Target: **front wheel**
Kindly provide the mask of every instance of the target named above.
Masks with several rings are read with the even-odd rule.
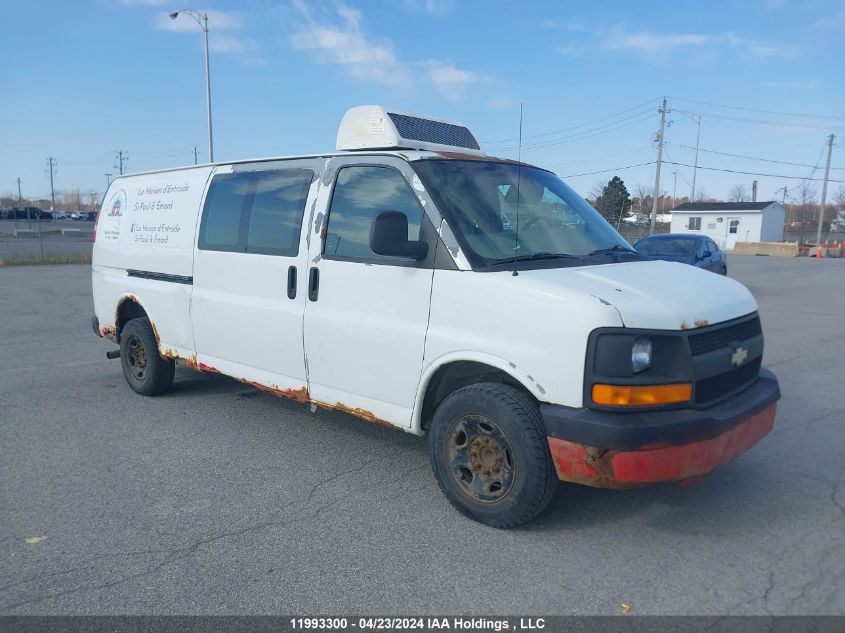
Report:
[[[453,506],[471,519],[498,528],[511,528],[527,522],[545,509],[553,498],[558,482],[550,456],[545,429],[536,403],[524,393],[510,386],[494,383],[482,383],[462,388],[449,395],[436,410],[429,434],[430,459],[439,487]]]
[[[126,381],[136,393],[149,396],[158,395],[170,389],[174,380],[175,368],[175,360],[162,358],[159,354],[155,334],[147,317],[133,319],[127,322],[122,331],[120,337],[121,364]]]

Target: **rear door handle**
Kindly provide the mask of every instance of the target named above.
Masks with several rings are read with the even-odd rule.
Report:
[[[296,266],[290,266],[288,270],[287,283],[287,295],[289,299],[295,299],[297,292],[297,270]]]
[[[313,302],[317,301],[319,293],[319,269],[316,267],[312,267],[309,273],[308,296],[309,300]]]

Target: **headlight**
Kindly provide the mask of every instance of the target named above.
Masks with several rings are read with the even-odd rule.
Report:
[[[652,343],[650,338],[644,337],[640,337],[634,340],[631,350],[631,365],[633,373],[639,373],[651,367],[652,361]]]

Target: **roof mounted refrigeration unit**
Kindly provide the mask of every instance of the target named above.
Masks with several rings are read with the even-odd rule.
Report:
[[[457,123],[407,113],[391,112],[380,106],[358,106],[348,110],[343,118],[338,131],[337,142],[337,150],[411,149],[441,152],[445,151],[483,155],[484,153],[475,137],[467,127]]]

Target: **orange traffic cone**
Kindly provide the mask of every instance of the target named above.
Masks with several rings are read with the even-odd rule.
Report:
[[[818,246],[817,247],[817,251],[815,257],[818,258],[822,258],[824,257],[823,250],[821,245],[820,245]]]

